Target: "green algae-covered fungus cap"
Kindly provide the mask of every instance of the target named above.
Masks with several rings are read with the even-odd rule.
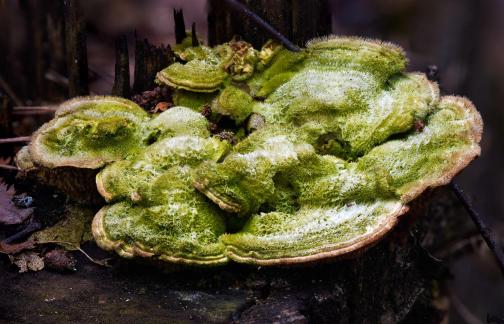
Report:
[[[95,96],[93,97],[78,97],[61,104],[55,115],[54,119],[44,125],[32,136],[32,140],[29,146],[29,151],[33,161],[37,164],[50,168],[68,166],[72,167],[93,169],[98,168],[111,161],[120,160],[137,151],[143,135],[141,130],[142,124],[148,120],[148,116],[146,112],[130,100],[114,97],[106,97]]]
[[[41,165],[47,167],[70,166],[77,168],[97,168],[96,187],[107,203],[93,219],[92,229],[97,245],[127,258],[137,257],[194,266],[221,265],[231,261],[260,265],[280,265],[306,263],[347,256],[370,247],[390,232],[410,207],[410,203],[427,189],[447,184],[479,154],[483,123],[477,110],[468,99],[454,96],[441,96],[437,85],[421,73],[406,73],[407,60],[404,51],[396,45],[379,41],[348,37],[328,37],[311,41],[299,52],[293,53],[270,41],[258,52],[244,42],[231,42],[215,47],[185,47],[179,55],[186,63],[175,63],[158,73],[157,80],[175,89],[175,101],[177,105],[158,115],[149,115],[129,100],[111,97],[78,98],[62,104],[55,118],[35,133],[31,144],[18,155],[19,164],[28,169]],[[239,141],[233,145],[212,134],[210,122],[200,113],[205,106],[207,118],[215,122],[232,119]]]

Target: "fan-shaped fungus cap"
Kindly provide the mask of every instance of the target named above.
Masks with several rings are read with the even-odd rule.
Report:
[[[61,105],[56,113],[55,118],[45,124],[33,135],[29,150],[32,160],[37,164],[50,168],[66,166],[95,169],[104,165],[109,162],[123,159],[138,150],[140,144],[143,140],[142,124],[148,120],[148,115],[144,110],[131,101],[115,97],[96,97],[80,97],[67,101]]]

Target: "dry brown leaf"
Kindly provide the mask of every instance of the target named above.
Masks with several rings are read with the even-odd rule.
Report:
[[[43,258],[38,255],[38,253],[33,252],[24,252],[15,256],[9,255],[11,262],[16,265],[19,269],[19,273],[24,273],[30,271],[39,271],[43,269],[45,265]]]

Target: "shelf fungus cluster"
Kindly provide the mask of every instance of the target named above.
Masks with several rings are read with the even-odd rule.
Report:
[[[158,73],[157,82],[173,88],[175,106],[160,114],[150,115],[129,100],[111,97],[77,98],[62,104],[55,118],[35,133],[29,147],[20,154],[20,167],[71,168],[96,169],[96,187],[107,203],[95,216],[92,227],[95,239],[102,248],[115,251],[122,256],[153,258],[174,263],[197,265],[218,265],[232,261],[262,265],[277,265],[309,262],[346,255],[370,246],[389,232],[408,209],[408,204],[426,189],[446,184],[480,152],[479,144],[483,127],[481,117],[470,101],[462,97],[440,96],[438,86],[421,73],[405,73],[407,60],[403,51],[393,44],[355,38],[330,37],[310,41],[304,49],[295,54],[270,41],[259,52],[243,41],[234,41],[212,48],[203,46],[182,48],[178,53],[183,63],[174,63]],[[225,118],[241,136],[234,146],[209,132],[209,120],[200,111],[211,107],[211,116]]]

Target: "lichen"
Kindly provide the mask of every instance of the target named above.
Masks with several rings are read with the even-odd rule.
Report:
[[[273,42],[267,42],[259,52],[245,42],[236,40],[214,47],[181,45],[177,53],[182,62],[173,64],[157,74],[157,81],[175,89],[175,104],[187,107],[174,107],[156,116],[148,116],[137,106],[126,100],[108,97],[78,99],[59,112],[55,119],[41,129],[30,146],[29,159],[26,150],[19,156],[30,168],[39,164],[51,167],[61,164],[102,169],[96,179],[98,190],[109,204],[101,209],[93,220],[93,234],[99,245],[127,257],[157,258],[168,262],[201,265],[215,265],[233,261],[266,265],[310,262],[348,254],[368,247],[388,233],[406,211],[410,202],[428,188],[446,184],[480,152],[482,119],[470,101],[459,97],[440,97],[438,87],[423,74],[406,72],[407,59],[402,49],[392,44],[358,38],[328,37],[311,41],[299,52],[290,52]],[[200,113],[204,107],[211,122],[227,121],[238,144],[233,146],[211,134],[209,121]]]

